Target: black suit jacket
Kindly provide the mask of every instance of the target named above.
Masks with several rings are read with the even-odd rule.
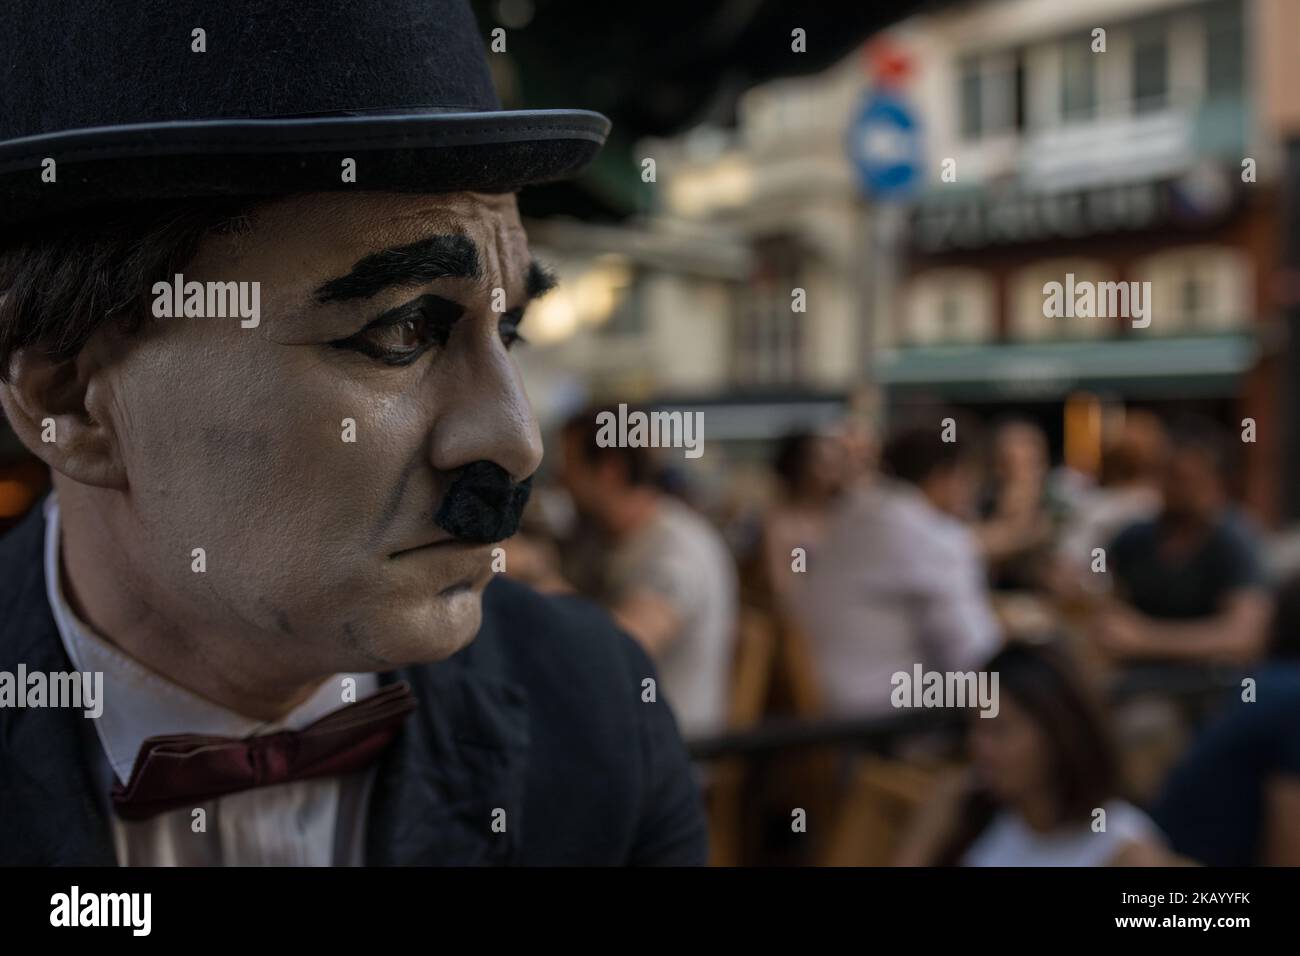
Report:
[[[642,679],[655,674],[647,656],[596,607],[576,598],[549,598],[499,576],[485,589],[482,627],[474,643],[446,660],[381,675],[382,682],[406,679],[420,703],[379,763],[368,814],[366,857],[370,865],[440,864],[703,864],[707,853],[704,819],[689,761],[667,703],[642,703]],[[112,865],[116,863],[102,797],[95,792],[87,745],[99,745],[80,710],[0,708],[0,864]],[[72,671],[45,596],[43,509],[39,507],[0,541],[0,671]],[[505,833],[493,833],[493,812],[505,809]]]

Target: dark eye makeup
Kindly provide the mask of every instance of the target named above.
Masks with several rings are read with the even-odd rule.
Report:
[[[460,304],[436,295],[428,294],[385,312],[354,334],[328,343],[331,347],[354,351],[389,365],[402,366],[411,364],[431,348],[445,346],[456,323],[466,311]],[[523,318],[523,308],[502,314],[499,327],[501,338],[507,348],[524,341],[517,329]]]

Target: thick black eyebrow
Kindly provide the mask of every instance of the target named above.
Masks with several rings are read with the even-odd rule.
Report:
[[[558,279],[554,272],[546,266],[536,260],[532,260],[528,267],[525,283],[526,297],[531,300],[544,295],[556,287],[558,283]]]
[[[317,302],[324,303],[369,298],[392,286],[422,284],[438,278],[477,278],[480,274],[478,255],[473,243],[466,235],[433,235],[412,244],[383,250],[366,256],[357,262],[348,274],[328,281],[313,293]]]

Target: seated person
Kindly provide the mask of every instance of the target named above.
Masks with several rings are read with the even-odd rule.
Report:
[[[990,571],[990,580],[996,590],[1036,590],[1046,570],[1052,537],[1061,507],[1049,480],[1050,458],[1046,436],[1038,425],[1028,421],[1012,419],[1001,423],[993,435],[990,485],[981,497],[975,533]]]
[[[762,536],[764,575],[771,588],[776,608],[786,614],[792,610],[792,592],[799,580],[791,572],[792,550],[797,547],[803,548],[811,561],[825,535],[836,500],[844,485],[846,456],[842,446],[834,437],[807,431],[791,433],[781,441],[773,465],[780,484],[780,493],[764,515]]]
[[[1115,581],[1115,599],[1099,609],[1092,623],[1092,635],[1100,648],[1120,661],[1157,658],[1190,661],[1248,661],[1262,654],[1270,608],[1260,545],[1252,531],[1227,504],[1227,446],[1218,433],[1203,426],[1177,434],[1163,480],[1163,509],[1156,518],[1131,525],[1117,536],[1107,550],[1108,568]]]
[[[963,444],[943,441],[936,427],[919,426],[902,430],[887,442],[882,456],[887,477],[851,492],[833,516],[830,531],[808,568],[806,585],[796,592],[828,709],[841,716],[891,712],[892,675],[921,662],[928,668],[965,670],[986,659],[1000,641],[999,628],[987,599],[985,571],[972,535],[960,519],[972,509],[976,481]]]
[[[1243,700],[1244,690],[1233,690],[1226,712],[1204,730],[1171,775],[1152,812],[1180,854],[1206,864],[1220,866],[1265,865],[1300,866],[1300,636],[1300,579],[1293,580],[1282,590],[1274,622],[1269,662],[1247,674],[1256,680],[1254,701]]]
[[[726,719],[736,619],[737,583],[734,562],[719,532],[683,502],[659,490],[650,451],[643,447],[603,447],[597,443],[597,410],[590,410],[571,419],[564,428],[561,479],[581,517],[596,534],[601,560],[594,580],[578,582],[609,608],[618,624],[640,643],[657,665],[664,693],[687,736],[721,732]]]
[[[1135,411],[1128,414],[1120,433],[1103,451],[1099,486],[1083,494],[1062,530],[1054,555],[1053,586],[1060,596],[1066,599],[1098,591],[1101,576],[1091,572],[1093,549],[1107,547],[1121,531],[1132,524],[1152,518],[1160,512],[1162,479],[1168,452],[1168,440],[1159,418],[1149,412]]]
[[[899,865],[1038,866],[1158,865],[1167,862],[1158,830],[1145,814],[1121,798],[1118,757],[1101,712],[1068,660],[1049,647],[1012,643],[984,666],[999,675],[1000,712],[990,719],[972,713],[968,741],[973,764],[970,771],[953,777],[919,813],[895,860]]]

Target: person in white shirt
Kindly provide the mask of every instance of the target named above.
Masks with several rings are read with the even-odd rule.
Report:
[[[982,666],[998,674],[999,710],[995,717],[970,716],[968,740],[972,766],[936,786],[933,798],[918,813],[902,842],[896,861],[899,865],[1047,866],[1166,865],[1174,862],[1157,827],[1146,814],[1123,798],[1119,758],[1101,706],[1069,658],[1054,646],[1011,643]]]
[[[778,445],[772,466],[779,481],[778,495],[764,514],[761,537],[763,578],[769,587],[775,609],[782,614],[793,614],[792,597],[799,577],[790,573],[793,549],[801,548],[809,561],[815,561],[820,544],[826,534],[839,497],[847,484],[848,464],[844,446],[837,436],[810,431],[798,431],[785,436]]]
[[[646,447],[601,447],[597,442],[596,409],[573,416],[564,429],[561,479],[579,512],[598,528],[600,566],[584,585],[611,611],[617,623],[643,646],[659,668],[664,693],[687,737],[720,732],[726,723],[737,612],[737,578],[734,562],[720,533],[682,502],[657,489],[655,463]]]
[[[967,670],[989,655],[1000,641],[1000,631],[986,595],[985,571],[972,535],[958,516],[970,513],[976,481],[963,444],[944,441],[937,427],[906,428],[888,440],[882,457],[887,476],[849,494],[830,522],[830,529],[796,593],[827,708],[833,715],[854,716],[890,712],[893,675],[920,663],[928,670]]]

